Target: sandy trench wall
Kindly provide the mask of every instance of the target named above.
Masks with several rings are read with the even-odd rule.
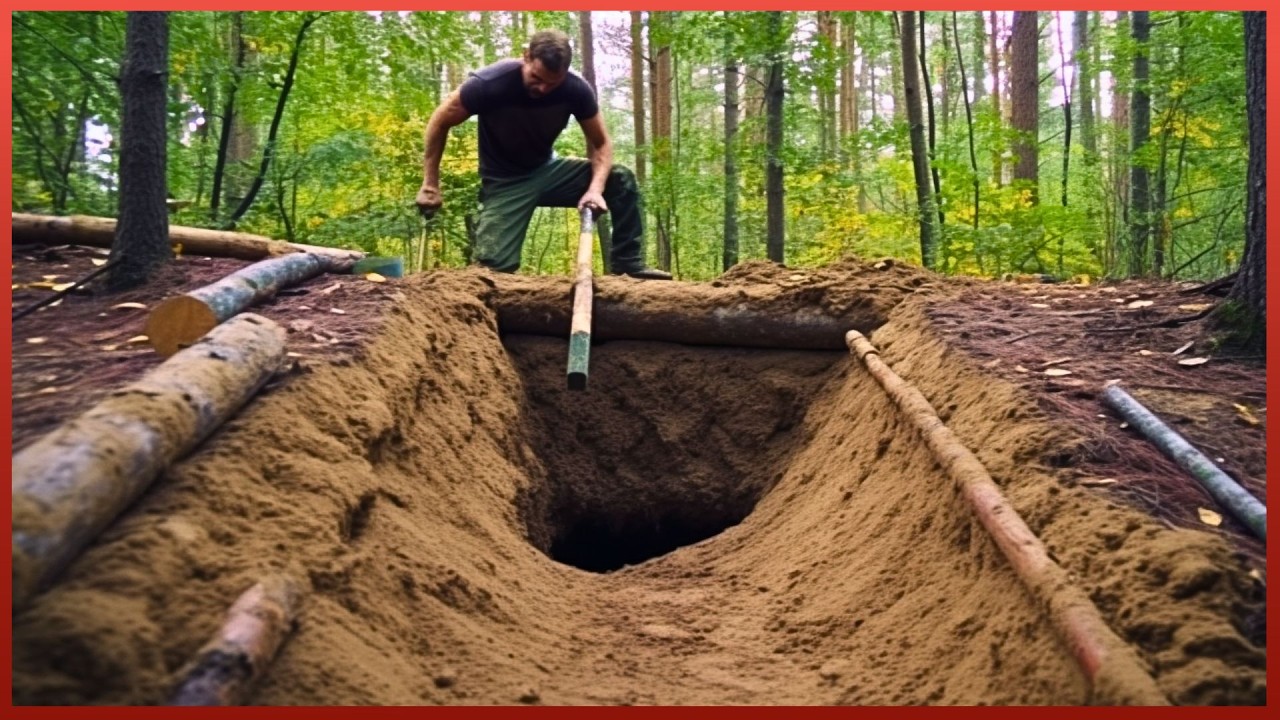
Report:
[[[317,369],[253,405],[208,445],[169,474],[29,611],[15,618],[15,703],[148,703],[161,699],[175,671],[212,632],[226,606],[265,569],[289,569],[313,587],[299,627],[253,700],[260,704],[579,703],[966,703],[1085,702],[1088,690],[1045,623],[928,455],[856,362],[846,356],[813,373],[822,383],[781,379],[760,397],[764,407],[808,407],[794,428],[757,428],[760,474],[738,467],[762,495],[751,516],[714,538],[637,567],[604,576],[553,563],[540,551],[536,518],[548,508],[561,464],[532,420],[555,416],[529,407],[538,392],[497,341],[482,282],[465,275],[434,275],[410,286],[363,360]],[[1137,638],[1172,700],[1248,702],[1265,689],[1264,658],[1229,622],[1252,597],[1221,542],[1202,533],[1176,533],[1075,489],[1064,489],[1030,463],[1055,436],[1024,413],[1014,392],[984,379],[928,333],[918,312],[906,308],[872,338],[901,375],[918,385],[984,463],[1066,567],[1078,574],[1122,635]],[[653,430],[668,450],[705,431],[706,414],[666,415]],[[636,373],[646,384],[663,381],[659,367],[641,364]]]

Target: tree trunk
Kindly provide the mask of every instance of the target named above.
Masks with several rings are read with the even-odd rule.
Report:
[[[724,89],[724,212],[722,270],[726,271],[738,263],[739,252],[738,209],[739,182],[736,158],[736,138],[738,130],[738,63],[735,52],[735,38],[727,10],[724,14],[725,29],[724,46]]]
[[[275,323],[258,315],[244,314],[219,327],[203,341],[152,369],[140,380],[108,395],[103,401],[14,455],[12,464],[13,606],[19,608],[50,583],[169,466],[203,441],[242,406],[275,373],[284,357],[286,331]]]
[[[1228,297],[1245,312],[1238,329],[1246,342],[1260,348],[1264,346],[1266,331],[1266,129],[1266,13],[1244,12],[1245,76],[1249,158],[1248,162],[1245,225],[1245,246],[1238,275]]]
[[[946,251],[945,232],[945,219],[943,210],[939,171],[937,165],[937,153],[936,140],[937,120],[930,76],[927,70],[928,65],[925,35],[926,12],[919,11],[919,54],[922,79],[921,92],[926,104],[928,125],[928,160],[933,192],[932,198],[938,214],[938,224],[935,228],[936,241],[945,254]]]
[[[906,107],[907,102],[903,95],[904,86],[901,64],[890,60],[890,69],[891,90],[893,99],[893,120],[895,124],[907,120]],[[901,43],[902,30],[898,18],[900,13],[890,11],[891,30],[895,40]]]
[[[971,101],[974,106],[978,105],[984,97],[985,91],[983,65],[984,50],[986,43],[986,34],[984,24],[984,14],[980,11],[975,11],[972,15],[974,28],[972,38],[973,44],[972,55],[974,59],[973,72],[973,95]]]
[[[594,42],[591,15],[591,11],[579,11],[578,15],[580,36],[579,47],[581,58],[582,75],[595,93],[599,96],[594,63]],[[600,217],[596,224],[598,234],[602,265],[604,272],[608,274],[611,268],[611,255],[612,239],[610,218],[607,214]]]
[[[126,20],[126,51],[121,73],[122,114],[119,177],[120,185],[119,218],[111,254],[114,266],[108,274],[107,287],[114,291],[136,287],[147,281],[152,273],[172,257],[168,239],[168,215],[166,199],[166,128],[168,60],[168,14],[164,12],[128,12]]]
[[[977,162],[972,111],[971,103],[968,94],[968,86],[957,18],[957,13],[953,11],[952,15],[953,35],[955,39],[957,64],[960,77],[966,116],[969,155],[971,164],[973,195],[973,214],[972,225],[975,231],[979,229],[980,205],[980,191],[979,174]],[[976,232],[974,251],[980,272],[983,270],[982,248],[976,239]],[[981,58],[981,45],[979,44],[977,57]],[[981,84],[975,81],[975,87]]]
[[[633,119],[635,146],[635,174],[639,183],[644,184],[646,176],[646,140],[645,123],[646,119],[645,106],[645,95],[643,37],[643,28],[642,13],[638,11],[630,11],[631,59],[631,85],[633,105]]]
[[[1000,59],[998,38],[999,34],[999,16],[997,11],[990,11],[991,33],[989,37],[989,53],[990,73],[993,81],[991,95],[997,129],[1002,128],[1001,85]],[[1002,142],[993,142],[992,147],[992,179],[995,186],[1000,187],[1003,182],[1003,162],[1001,146]]]
[[[820,56],[823,60],[819,65],[818,86],[820,133],[820,156],[823,161],[829,161],[836,155],[837,143],[836,123],[837,119],[835,77],[836,66],[833,60],[839,56],[835,25],[831,11],[816,11],[818,31],[817,43],[821,49]]]
[[[649,36],[651,67],[651,88],[653,92],[652,115],[655,176],[659,181],[654,193],[654,211],[656,219],[657,263],[660,269],[670,272],[672,263],[672,240],[671,236],[672,212],[669,201],[673,194],[669,186],[673,181],[671,155],[672,138],[671,131],[671,97],[672,75],[670,38],[666,36],[670,31],[670,11],[655,11],[650,13]]]
[[[151,345],[160,355],[167,357],[195,343],[215,327],[257,303],[273,296],[281,289],[295,285],[323,273],[350,273],[356,261],[354,257],[343,258],[337,255],[305,253],[289,254],[261,261],[240,269],[218,281],[183,294],[168,298],[156,306],[148,316],[144,331]]]
[[[866,186],[862,179],[862,146],[858,137],[861,130],[859,93],[866,82],[860,84],[856,78],[857,69],[855,61],[858,49],[856,34],[856,13],[850,11],[841,22],[842,44],[844,59],[841,74],[842,127],[841,132],[841,146],[847,150],[852,173],[858,186],[857,195],[857,209],[860,214],[865,214],[867,210]],[[864,73],[869,59],[864,48],[862,61]]]
[[[235,123],[236,111],[235,99],[243,70],[245,57],[245,44],[242,37],[243,27],[243,12],[232,12],[231,46],[236,59],[230,73],[230,80],[222,115],[218,149],[213,172],[210,199],[210,219],[216,222],[223,194],[223,187],[226,176],[226,166],[230,150],[230,142]]]
[[[1140,156],[1143,146],[1149,141],[1150,127],[1149,63],[1148,59],[1150,22],[1148,11],[1132,11],[1132,37],[1135,44],[1133,62],[1133,87],[1130,118],[1131,139],[1130,146],[1130,229],[1131,235],[1130,274],[1135,277],[1145,276],[1149,270],[1147,259],[1150,231],[1150,202],[1149,173],[1144,160]]]
[[[1092,162],[1097,153],[1094,131],[1093,96],[1092,87],[1093,79],[1088,28],[1090,12],[1086,11],[1075,11],[1073,24],[1076,73],[1076,95],[1073,103],[1078,110],[1080,129],[1080,138],[1087,164]]]
[[[1014,179],[1027,182],[1032,204],[1038,203],[1038,129],[1039,87],[1038,58],[1038,13],[1034,11],[1014,11],[1011,38],[1011,65],[1010,72],[1012,113],[1011,126],[1019,134],[1013,149],[1017,159],[1014,171]]]
[[[770,260],[780,264],[784,262],[785,238],[784,195],[782,153],[783,135],[782,131],[784,90],[783,83],[784,66],[782,28],[782,11],[770,11],[768,15],[769,46],[770,50],[768,83],[765,91],[767,108],[766,167],[767,229],[767,255]]]
[[[930,181],[928,154],[925,137],[923,111],[920,104],[920,70],[918,63],[916,44],[915,13],[910,11],[901,12],[900,35],[902,54],[902,75],[906,81],[904,92],[911,139],[912,161],[916,190],[920,231],[920,242],[922,263],[926,268],[933,269],[936,263],[936,246],[933,229],[935,215]]]
[[[296,35],[289,62],[263,151],[263,156],[258,172],[245,196],[230,218],[222,224],[224,229],[231,229],[251,207],[264,181],[274,155],[277,136],[288,98],[294,82],[301,49],[306,33],[310,26],[322,16],[318,14],[309,14],[303,20]]]

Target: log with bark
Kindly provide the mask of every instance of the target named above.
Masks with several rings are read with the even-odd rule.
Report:
[[[844,334],[850,327],[869,332],[886,321],[884,312],[871,306],[855,306],[841,312],[831,312],[813,303],[783,294],[772,287],[714,287],[704,283],[661,282],[661,291],[655,291],[651,281],[614,277],[595,278],[591,336],[594,341],[621,340],[643,340],[703,345],[790,349],[839,350],[844,348]],[[488,278],[496,290],[487,300],[497,313],[500,333],[569,336],[571,324],[571,283],[549,286],[545,279],[496,274]],[[672,288],[679,288],[677,301],[673,301]]]
[[[240,408],[279,369],[285,353],[285,330],[275,323],[255,314],[243,314],[213,330],[205,339],[171,357],[136,382],[112,393],[92,408],[15,454],[12,461],[12,553],[13,605],[16,610],[47,586],[115,517],[139,497],[168,466],[194,448]]]
[[[879,352],[862,333],[854,330],[847,333],[847,346],[861,361],[897,407],[916,428],[946,474],[953,481],[969,507],[1002,552],[1028,592],[1046,612],[1052,624],[1092,688],[1091,703],[1115,705],[1168,705],[1167,700],[1136,651],[1110,629],[1091,599],[1051,557],[1042,541],[1035,535],[1004,496],[979,459],[951,432],[925,397],[893,371],[879,356]]]
[[[230,608],[223,624],[214,636],[179,674],[180,679],[167,704],[178,706],[227,706],[243,704],[256,681],[260,679],[293,627],[301,597],[297,583],[287,576],[269,576],[241,595]]]
[[[1193,476],[1202,487],[1234,516],[1249,528],[1253,534],[1265,542],[1266,538],[1266,506],[1219,468],[1207,457],[1125,391],[1115,384],[1103,390],[1103,401],[1118,413],[1168,457]]]
[[[258,235],[182,226],[170,225],[169,238],[171,245],[181,245],[183,254],[256,260],[298,252],[308,252],[360,259],[365,254],[355,251],[285,242]],[[12,239],[14,244],[39,244],[50,245],[73,244],[110,248],[114,240],[116,219],[87,216],[48,216],[19,213],[12,213]]]
[[[190,345],[221,323],[274,294],[282,288],[293,285],[325,272],[336,273],[349,273],[357,259],[328,254],[307,253],[290,254],[265,260],[243,268],[216,282],[185,294],[167,298],[149,314],[145,327],[150,343],[160,354],[167,357]]]

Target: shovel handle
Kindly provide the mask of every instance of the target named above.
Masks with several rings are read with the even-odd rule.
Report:
[[[584,207],[580,210],[581,230],[578,246],[573,299],[573,306],[567,376],[569,390],[585,390],[587,381],[589,362],[593,290],[592,283],[593,261],[592,257],[594,221],[591,207]]]

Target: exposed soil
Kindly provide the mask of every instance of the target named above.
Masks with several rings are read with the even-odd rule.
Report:
[[[255,704],[1077,704],[1115,700],[1093,693],[1047,621],[919,438],[856,359],[843,352],[732,349],[615,340],[592,348],[590,390],[572,395],[564,387],[565,340],[499,335],[485,272],[443,271],[379,284],[352,277],[319,277],[255,310],[289,328],[290,368],[224,428],[166,474],[36,601],[14,617],[14,699],[17,704],[162,703],[180,668],[215,630],[231,601],[266,571],[288,571],[308,589],[298,626],[250,700]],[[1262,361],[1214,356],[1203,325],[1104,332],[1192,313],[1177,306],[1212,301],[1170,285],[1034,286],[940,278],[911,268],[848,261],[816,271],[749,262],[715,281],[730,287],[770,284],[812,306],[846,307],[853,287],[894,309],[870,337],[896,372],[921,390],[960,439],[979,456],[1020,514],[1097,604],[1108,624],[1137,649],[1170,701],[1182,704],[1265,703],[1265,549],[1228,516],[1217,528],[1200,521],[1199,507],[1227,513],[1097,401],[1102,383],[1115,378],[1261,497],[1265,497],[1265,369]],[[167,294],[210,282],[244,263],[183,257],[143,291],[108,297],[73,295],[14,324],[14,448],[20,448],[159,362],[139,336],[146,311],[118,303],[154,304]],[[93,250],[17,248],[13,283],[79,278],[93,269]],[[655,302],[681,305],[681,283],[649,283]],[[50,291],[15,289],[17,308]],[[1214,358],[1194,367],[1176,364],[1190,356]],[[1129,309],[1131,294],[1154,304]]]

